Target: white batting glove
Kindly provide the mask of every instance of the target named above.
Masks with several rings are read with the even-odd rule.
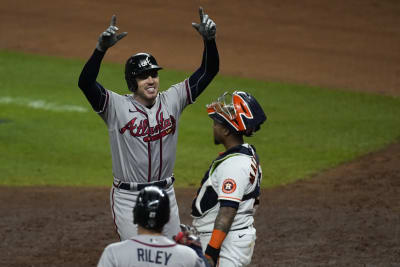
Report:
[[[127,35],[127,31],[120,34],[117,34],[118,29],[119,30],[116,26],[116,15],[113,15],[111,21],[110,25],[104,32],[100,34],[96,48],[101,51],[104,52],[109,48],[116,44],[116,43]]]
[[[203,39],[208,40],[210,40],[215,39],[216,33],[216,25],[213,20],[212,21],[206,13],[205,15],[202,7],[200,7],[199,10],[200,20],[200,24],[192,22],[192,26],[202,35]]]

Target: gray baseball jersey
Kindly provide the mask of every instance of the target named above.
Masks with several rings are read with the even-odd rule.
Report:
[[[107,125],[111,148],[114,183],[122,182],[129,183],[133,182],[140,183],[146,183],[164,180],[172,176],[175,162],[179,120],[181,113],[186,106],[193,102],[187,79],[182,82],[172,86],[167,90],[159,93],[153,106],[149,109],[134,99],[133,95],[121,95],[106,89],[106,99],[104,107],[99,113]],[[136,235],[137,229],[133,222],[133,209],[135,205],[138,191],[129,191],[112,186],[110,201],[114,223],[121,240],[126,240]],[[166,236],[171,237],[180,231],[180,223],[179,212],[175,196],[173,184],[167,190],[170,199],[171,219],[165,226],[163,232]]]
[[[157,96],[155,104],[149,109],[135,100],[132,95],[120,95],[108,90],[107,91],[107,100],[104,108],[104,112],[100,111],[100,115],[106,123],[108,128],[111,148],[113,174],[116,179],[123,182],[129,182],[146,183],[165,179],[172,176],[176,155],[176,149],[178,134],[178,128],[179,118],[186,105],[192,102],[191,93],[188,84],[188,79],[182,82],[174,85],[166,91],[162,92]]]
[[[98,267],[109,267],[113,266],[126,267],[134,267],[138,266],[142,267],[163,266],[202,267],[206,266],[203,260],[198,256],[194,250],[186,246],[181,245],[163,236],[143,235],[138,235],[132,239],[108,245],[103,252],[98,263]]]

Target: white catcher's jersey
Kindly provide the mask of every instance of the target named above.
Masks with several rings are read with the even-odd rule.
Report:
[[[231,231],[252,225],[254,221],[254,208],[255,198],[259,196],[262,173],[257,156],[253,148],[248,144],[243,144],[227,151],[215,160],[206,174],[202,181],[202,185],[197,194],[192,206],[193,225],[200,232],[212,232],[214,228],[214,223],[220,207],[220,201],[229,201],[239,203],[237,213],[231,227]]]
[[[202,267],[206,266],[203,260],[198,256],[194,250],[186,246],[178,244],[164,236],[142,235],[138,235],[132,239],[108,245],[103,252],[98,264],[98,267],[134,267],[138,266],[143,267],[163,266],[184,267]]]
[[[107,90],[107,100],[103,109],[99,113],[107,125],[108,129],[111,148],[113,176],[123,182],[130,182],[145,183],[162,180],[173,175],[173,171],[176,155],[176,149],[178,133],[178,124],[181,113],[186,106],[192,102],[191,91],[188,84],[188,78],[186,80],[173,86],[167,90],[162,92],[157,96],[155,104],[150,108],[145,107],[135,100],[132,95],[120,95],[114,92]]]

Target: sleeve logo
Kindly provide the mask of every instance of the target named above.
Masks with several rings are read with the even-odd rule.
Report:
[[[222,190],[223,192],[228,194],[233,193],[236,189],[236,185],[235,180],[227,178],[229,179],[225,179],[222,185]]]

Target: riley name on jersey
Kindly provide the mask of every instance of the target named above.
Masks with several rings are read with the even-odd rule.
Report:
[[[150,249],[141,248],[137,248],[137,258],[138,262],[146,262],[158,264],[163,265],[167,265],[172,255],[172,253],[167,253],[169,252],[163,251],[157,250],[157,251]]]

